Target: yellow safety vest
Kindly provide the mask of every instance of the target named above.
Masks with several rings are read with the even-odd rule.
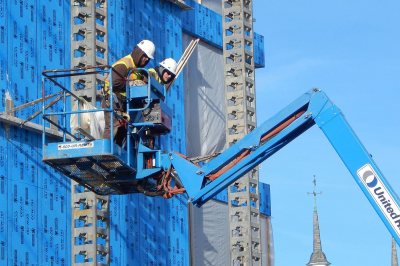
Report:
[[[113,68],[118,65],[122,64],[126,67],[128,72],[132,71],[128,79],[131,80],[136,80],[143,79],[143,75],[141,73],[134,71],[136,70],[136,66],[130,54],[129,54],[120,59],[112,65]],[[109,94],[110,92],[110,83],[108,77],[108,75],[105,80],[104,91],[105,93]],[[122,92],[121,95],[126,96],[126,92]]]

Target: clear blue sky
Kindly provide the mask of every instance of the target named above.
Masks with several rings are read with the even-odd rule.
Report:
[[[400,175],[397,167],[400,162],[400,2],[392,0],[384,1],[324,1],[272,0],[266,1],[254,0],[255,31],[265,36],[266,69],[256,70],[257,114],[259,123],[267,119],[303,93],[314,87],[322,88],[341,109],[349,122],[393,188],[400,194]],[[318,128],[314,127],[280,151],[261,166],[261,180],[271,184],[272,204],[272,218],[275,248],[275,261],[277,266],[306,265],[312,252],[312,224],[313,198],[306,193],[312,191],[312,176],[316,174],[318,190],[324,192],[318,199],[318,206],[323,249],[332,265],[350,265],[379,266],[390,265],[391,251],[391,236],[333,149]]]

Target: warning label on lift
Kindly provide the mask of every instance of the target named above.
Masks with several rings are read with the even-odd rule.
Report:
[[[92,142],[73,142],[75,143],[70,143],[58,144],[58,150],[78,149],[85,148],[90,148],[94,147],[94,143]]]

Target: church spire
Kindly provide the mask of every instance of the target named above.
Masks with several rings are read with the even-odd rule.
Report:
[[[396,242],[392,237],[392,254],[391,265],[394,266],[398,266],[398,262],[397,251],[396,246]]]
[[[328,262],[324,253],[322,250],[321,240],[320,237],[320,233],[317,208],[316,200],[317,194],[321,194],[321,192],[316,192],[316,179],[314,174],[314,181],[313,179],[314,188],[312,193],[308,193],[308,194],[312,194],[314,197],[314,203],[313,224],[313,252],[310,257],[310,261],[305,265],[310,266],[327,266],[331,264]]]

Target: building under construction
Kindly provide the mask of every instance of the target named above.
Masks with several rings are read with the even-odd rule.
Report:
[[[156,44],[156,54],[149,66],[154,66],[165,58],[170,57],[178,61],[193,40],[201,39],[190,55],[185,66],[167,95],[167,103],[173,114],[171,134],[161,137],[162,149],[176,151],[193,158],[206,158],[223,150],[256,128],[255,83],[254,74],[255,68],[264,66],[263,37],[253,33],[252,0],[211,0],[207,1],[177,0],[142,0],[126,1],[104,0],[72,0],[68,1],[40,0],[4,1],[0,2],[0,82],[2,98],[0,110],[0,259],[0,265],[273,265],[270,217],[271,213],[269,186],[258,182],[258,170],[254,169],[200,208],[192,206],[183,194],[169,200],[137,194],[101,196],[72,181],[42,161],[42,131],[51,138],[60,138],[59,130],[53,127],[42,129],[43,96],[57,93],[55,86],[45,87],[42,83],[42,71],[53,69],[72,69],[111,64],[132,51],[132,47],[145,38]],[[104,77],[93,75],[89,77],[72,77],[63,84],[94,105],[99,106],[99,87],[104,81]]]

